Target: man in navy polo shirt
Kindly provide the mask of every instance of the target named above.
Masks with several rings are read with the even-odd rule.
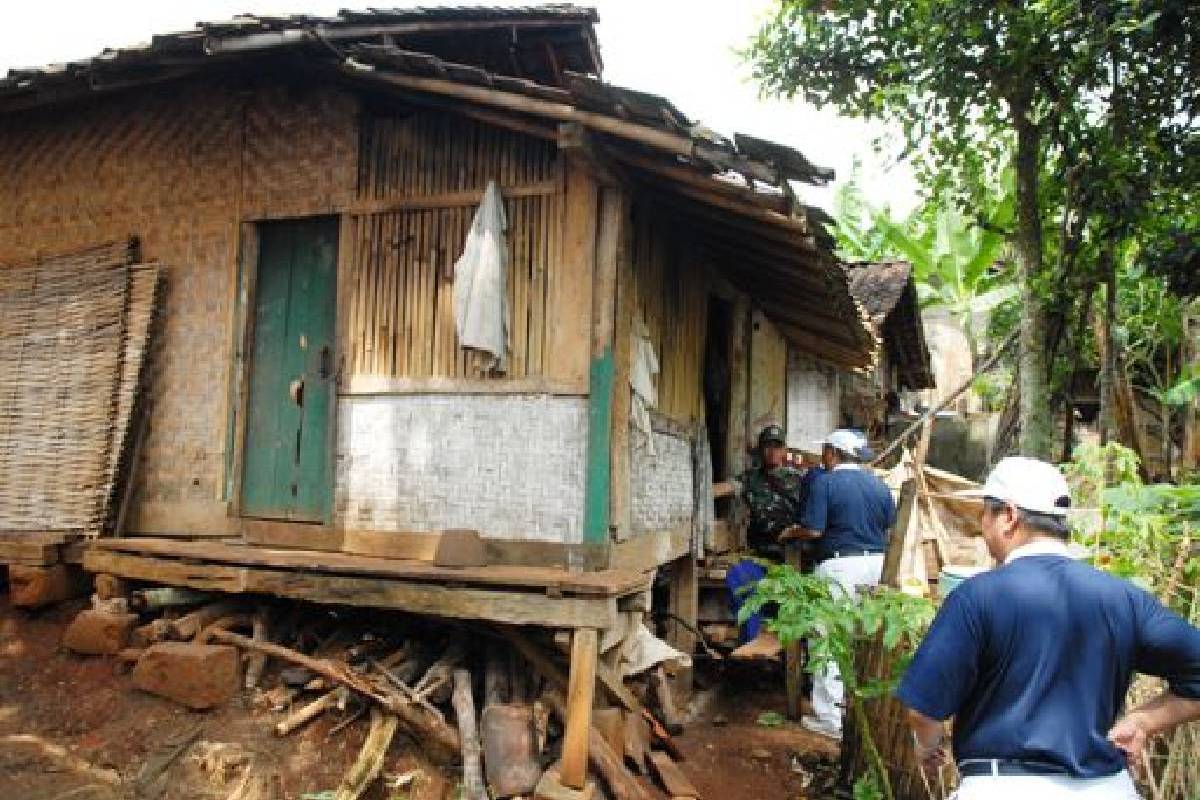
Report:
[[[821,441],[824,472],[817,475],[810,484],[799,525],[783,533],[781,539],[794,538],[811,540],[815,575],[826,577],[845,593],[852,595],[861,587],[877,585],[880,579],[889,528],[894,524],[896,510],[891,492],[884,483],[861,464],[871,456],[868,444],[862,435],[852,430],[838,429]],[[804,716],[800,723],[807,729],[837,739],[841,737],[844,687],[835,665],[829,665],[822,673],[814,675],[813,714]]]
[[[1034,459],[1015,457],[1002,460],[974,496],[983,498],[982,527],[988,549],[1001,566],[962,583],[946,599],[896,693],[907,708],[918,756],[928,768],[942,761],[943,721],[954,717],[953,751],[962,777],[957,800],[1009,799],[1018,792],[1029,798],[1134,798],[1138,796],[1125,764],[1138,756],[1148,737],[1200,716],[1200,632],[1133,584],[1076,561],[1068,555],[1065,518],[1069,500],[1068,487],[1058,468]],[[1117,720],[1134,671],[1163,677],[1168,687],[1161,696]]]

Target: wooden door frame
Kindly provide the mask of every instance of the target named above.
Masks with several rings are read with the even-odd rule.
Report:
[[[347,282],[344,278],[350,259],[345,246],[351,228],[348,214],[315,214],[283,218],[272,217],[247,219],[239,223],[239,261],[237,267],[233,346],[228,404],[231,411],[227,416],[226,495],[227,515],[242,520],[241,530],[247,534],[247,528],[259,529],[267,522],[272,530],[294,525],[310,531],[307,540],[320,531],[320,538],[333,537],[334,483],[338,418],[338,392],[342,371],[345,316],[341,311],[347,299]],[[243,475],[250,376],[253,367],[250,354],[253,341],[261,225],[289,221],[315,221],[323,219],[337,220],[338,239],[335,260],[335,294],[333,302],[333,353],[336,377],[329,384],[329,417],[326,429],[326,480],[330,488],[330,505],[326,519],[320,522],[264,520],[243,516]]]

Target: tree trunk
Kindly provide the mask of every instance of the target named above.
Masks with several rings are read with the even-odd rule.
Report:
[[[1100,410],[1098,422],[1100,445],[1107,444],[1116,429],[1115,404],[1115,370],[1116,358],[1115,349],[1111,346],[1116,313],[1116,279],[1115,262],[1111,245],[1106,245],[1100,256],[1100,268],[1104,283],[1105,299],[1103,317],[1099,326],[1101,358],[1100,385]]]
[[[1029,117],[1028,99],[1009,99],[1018,140],[1015,167],[1015,184],[1017,204],[1017,221],[1014,247],[1021,274],[1022,317],[1019,353],[1020,369],[1020,432],[1018,449],[1022,455],[1045,459],[1052,458],[1054,424],[1050,406],[1050,383],[1048,376],[1046,313],[1039,286],[1042,276],[1042,243],[1041,214],[1038,193],[1040,161],[1040,133]]]

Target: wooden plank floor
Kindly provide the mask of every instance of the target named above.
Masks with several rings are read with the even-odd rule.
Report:
[[[552,568],[493,566],[461,569],[438,567],[422,562],[354,556],[318,551],[278,550],[220,542],[138,538],[89,541],[84,557],[84,569],[131,579],[233,593],[260,593],[324,603],[386,608],[447,617],[565,628],[608,628],[616,622],[617,599],[646,589],[650,574],[618,570],[590,573],[574,573]]]

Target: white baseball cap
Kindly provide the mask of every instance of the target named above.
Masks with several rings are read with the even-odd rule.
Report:
[[[869,445],[865,437],[857,431],[849,429],[837,429],[816,443],[819,447],[827,445],[856,458],[866,458],[869,451]]]
[[[1006,502],[1031,512],[1066,517],[1070,504],[1069,487],[1061,471],[1053,465],[1037,459],[1019,456],[1003,458],[992,470],[981,488],[956,492],[957,496],[975,498],[992,498]]]

